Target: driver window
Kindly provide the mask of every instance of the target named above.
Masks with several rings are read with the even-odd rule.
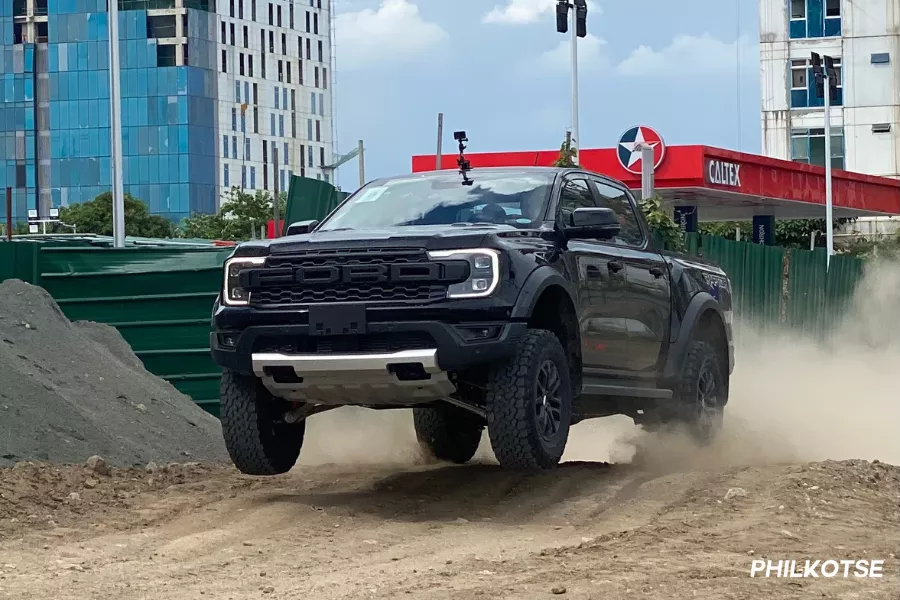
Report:
[[[592,208],[596,207],[596,203],[586,179],[573,179],[567,181],[563,186],[561,193],[558,211],[559,218],[566,224],[571,224],[572,214],[576,208]]]

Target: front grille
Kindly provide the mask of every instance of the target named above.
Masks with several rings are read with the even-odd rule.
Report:
[[[446,297],[448,286],[434,281],[412,282],[356,282],[351,283],[317,284],[286,284],[282,282],[272,286],[261,285],[251,289],[250,303],[256,307],[353,302],[393,303],[428,302],[438,301]],[[287,255],[271,255],[266,259],[265,269],[290,269],[363,265],[386,265],[428,263],[428,257],[423,249],[407,248],[340,249],[311,250]]]
[[[254,346],[253,352],[301,353],[303,354],[322,353],[383,353],[434,348],[436,343],[430,335],[420,332],[396,332],[387,334],[368,334],[349,336],[310,337],[292,336],[279,336],[262,338]]]
[[[296,286],[259,289],[252,292],[251,298],[254,305],[274,305],[297,304],[354,302],[383,302],[394,301],[401,302],[438,300],[446,296],[447,287],[439,285],[427,285],[421,286],[405,284],[404,285],[382,284],[368,286],[358,284],[351,286],[336,285],[321,289],[303,288]]]

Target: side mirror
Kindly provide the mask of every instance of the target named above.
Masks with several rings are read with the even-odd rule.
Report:
[[[621,229],[621,225],[615,212],[608,208],[576,208],[568,217],[568,222],[563,222],[562,231],[567,239],[610,239],[618,235]]]
[[[316,220],[312,220],[308,221],[301,221],[292,223],[288,227],[285,235],[289,236],[306,234],[311,232],[320,223]]]

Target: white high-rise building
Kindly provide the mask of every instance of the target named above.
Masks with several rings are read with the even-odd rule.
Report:
[[[825,165],[824,111],[822,99],[817,98],[810,63],[811,52],[834,57],[839,88],[831,116],[832,134],[831,159],[833,167],[873,175],[900,177],[900,13],[900,0],[760,0],[760,43],[762,115],[762,148],[764,155],[819,165]],[[877,221],[871,221],[864,229],[875,231]]]
[[[326,167],[333,163],[332,0],[217,0],[218,27],[217,54],[218,67],[219,177],[220,191],[235,186],[248,190],[286,191],[291,173],[329,181],[333,176]]]

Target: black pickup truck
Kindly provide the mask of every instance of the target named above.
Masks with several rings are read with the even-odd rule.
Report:
[[[289,471],[299,457],[308,417],[331,408],[350,405],[381,409],[411,408],[417,438],[436,458],[462,464],[473,457],[486,426],[495,456],[504,467],[533,471],[554,468],[562,458],[571,425],[585,419],[624,414],[646,428],[681,426],[703,444],[710,441],[721,426],[733,364],[731,284],[723,270],[695,259],[659,251],[631,192],[618,181],[578,169],[532,167],[430,172],[372,181],[347,198],[321,222],[293,223],[283,238],[239,244],[224,266],[223,288],[213,310],[212,354],[221,368],[221,421],[227,448],[235,465],[246,474],[273,475]]]

